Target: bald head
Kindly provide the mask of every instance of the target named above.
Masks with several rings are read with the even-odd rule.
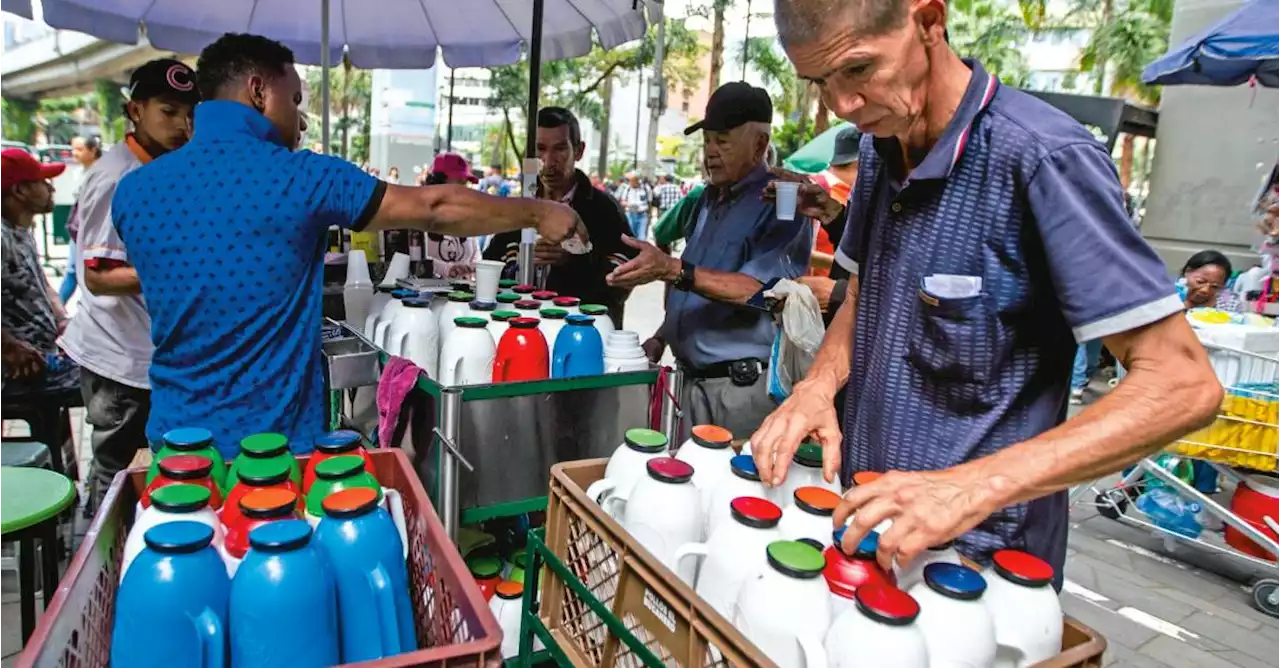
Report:
[[[879,35],[902,26],[907,18],[908,0],[774,0],[775,11],[774,16],[779,38],[784,47],[813,42],[834,26],[849,29],[859,35]]]

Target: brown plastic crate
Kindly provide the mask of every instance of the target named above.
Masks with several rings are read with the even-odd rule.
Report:
[[[545,540],[547,546],[599,601],[666,665],[695,666],[775,666],[736,629],[695,594],[693,590],[630,538],[623,528],[585,495],[584,489],[604,476],[607,458],[563,463],[552,466]],[[539,617],[568,659],[578,666],[638,666],[643,664],[570,587],[547,568],[541,578]],[[1064,618],[1063,654],[1039,664],[1034,668],[1101,668],[1106,642],[1098,633],[1073,619]]]
[[[407,457],[399,450],[370,450],[376,476],[383,486],[398,490],[403,498],[409,549],[408,567],[418,644],[425,649],[362,665],[383,667],[500,665],[501,630],[455,546],[450,542]],[[108,666],[115,597],[127,527],[132,523],[139,492],[144,488],[146,468],[134,468],[117,475],[54,596],[17,663],[20,668],[54,666],[101,668]]]

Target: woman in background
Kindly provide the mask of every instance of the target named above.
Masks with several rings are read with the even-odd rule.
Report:
[[[59,290],[59,298],[64,306],[73,296],[77,288],[79,255],[77,247],[77,238],[79,225],[74,207],[67,222],[70,239],[68,266]],[[97,137],[74,137],[71,142],[73,159],[85,172],[102,156],[101,143]]]
[[[429,232],[427,236],[427,255],[433,262],[433,271],[436,277],[445,279],[458,278],[470,278],[474,273],[475,262],[481,256],[476,238],[457,237]],[[472,185],[478,181],[465,158],[455,153],[441,153],[436,156],[423,185],[452,184]]]

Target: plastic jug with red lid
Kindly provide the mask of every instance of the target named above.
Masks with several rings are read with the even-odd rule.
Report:
[[[1048,562],[1026,552],[1005,549],[995,552],[991,568],[984,574],[987,585],[982,601],[989,612],[994,625],[997,648],[995,667],[1000,668],[1023,668],[1054,657],[1061,652],[1063,613],[1057,593],[1053,586],[1054,571]]]
[[[694,590],[705,601],[727,618],[732,617],[734,604],[744,583],[767,566],[765,557],[768,545],[783,538],[777,527],[783,511],[766,499],[751,497],[738,497],[731,502],[731,521],[722,523],[705,542],[687,544],[677,549],[673,558],[675,564],[680,566],[683,560],[701,557]]]
[[[493,369],[493,382],[541,380],[549,378],[550,368],[549,349],[545,338],[538,328],[538,319],[529,317],[518,317],[510,320],[508,326],[497,346]]]
[[[845,530],[841,528],[834,532],[832,546],[826,548],[823,553],[825,564],[823,575],[830,591],[833,611],[838,613],[853,606],[854,595],[860,587],[870,584],[886,584],[896,587],[896,578],[891,572],[887,572],[876,562],[876,554],[880,535],[874,531],[867,534],[861,541],[852,555],[845,554],[840,545]]]
[[[854,606],[845,609],[836,616],[826,636],[825,647],[829,668],[859,668],[863,666],[874,666],[878,668],[929,668],[930,664],[927,646],[924,636],[914,623],[919,614],[920,606],[909,594],[891,585],[877,582],[860,587],[854,594]]]
[[[223,496],[220,488],[212,478],[213,464],[210,459],[202,455],[186,454],[172,454],[156,462],[157,475],[152,479],[142,493],[140,502],[143,509],[150,507],[152,493],[156,490],[173,484],[191,484],[207,488],[210,492],[208,506],[216,510],[222,506]]]
[[[233,557],[242,559],[249,548],[249,534],[254,528],[270,522],[298,518],[298,494],[288,490],[275,488],[259,488],[250,490],[239,499],[239,513],[230,518],[231,522],[225,524],[226,532],[226,551]],[[230,517],[224,513],[224,518]]]
[[[149,485],[159,472],[158,463],[168,457],[175,454],[201,455],[212,463],[211,477],[221,490],[227,491],[225,460],[213,441],[213,435],[209,430],[201,428],[177,428],[164,433],[162,437],[162,447],[156,452],[148,471],[146,481]]]
[[[251,459],[245,461],[239,469],[239,479],[236,485],[229,491],[222,508],[221,517],[224,526],[231,527],[245,522],[240,505],[241,499],[255,489],[279,489],[288,491],[297,496],[301,496],[301,491],[290,478],[290,468],[283,461],[271,459],[260,460]]]

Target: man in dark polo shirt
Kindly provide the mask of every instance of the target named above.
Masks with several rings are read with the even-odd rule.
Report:
[[[908,563],[923,550],[954,538],[961,552],[983,563],[1000,547],[1024,549],[1052,563],[1060,587],[1067,540],[1066,489],[1124,467],[1213,418],[1223,394],[1160,261],[1128,219],[1116,171],[1105,148],[1085,128],[1036,98],[1001,84],[978,63],[959,59],[944,40],[948,7],[944,0],[777,0],[775,18],[780,39],[800,77],[817,84],[829,109],[866,132],[860,148],[859,171],[836,261],[855,275],[806,379],[750,439],[762,480],[778,485],[800,440],[810,436],[823,444],[825,475],[849,481],[853,471],[890,471],[875,482],[852,489],[834,515],[838,524],[857,512],[843,542],[848,550],[884,519],[894,523],[880,538],[878,559],[885,566]],[[1065,423],[1070,370],[1076,343],[1101,338],[1131,372],[1113,392]],[[841,416],[832,408],[832,397],[847,381],[848,397]]]

